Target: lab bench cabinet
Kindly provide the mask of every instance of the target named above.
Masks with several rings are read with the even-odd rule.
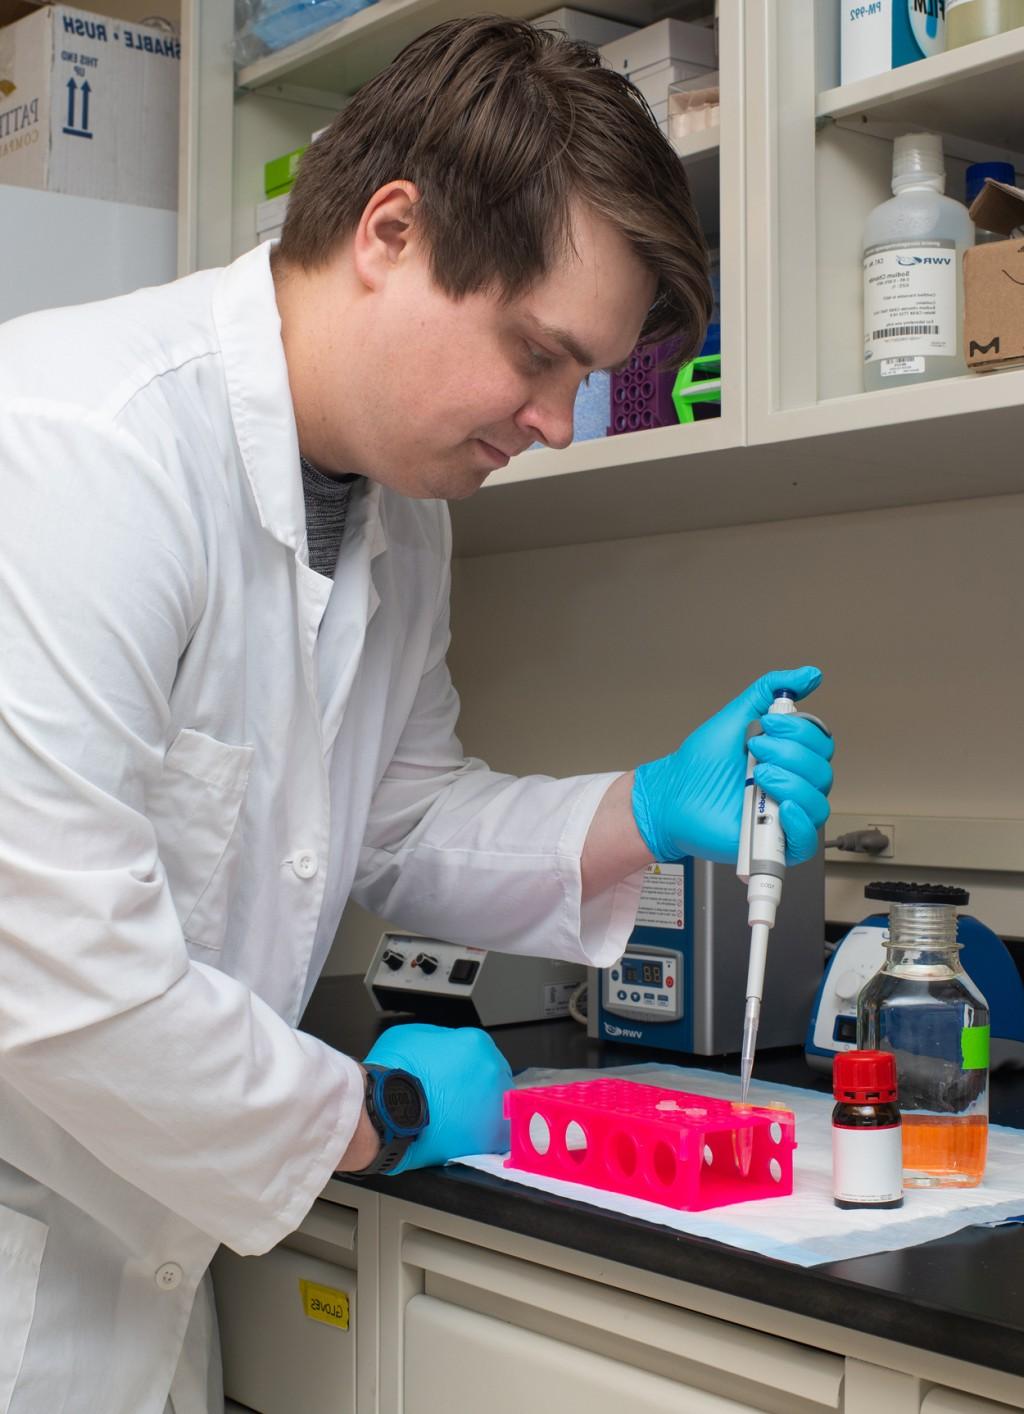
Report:
[[[527,1409],[544,1414],[736,1414],[1010,1414],[1024,1409],[1024,1378],[684,1279],[348,1183],[332,1181],[297,1232],[262,1257],[240,1258],[222,1250],[213,1266],[229,1405],[259,1414],[518,1414]],[[318,1320],[303,1307],[301,1281],[345,1295],[349,1303],[349,1330]],[[689,1241],[666,1229],[666,1245]]]
[[[295,1232],[262,1257],[240,1257],[224,1248],[216,1255],[212,1268],[221,1339],[225,1393],[230,1407],[261,1414],[375,1414],[377,1405],[378,1294],[378,1196],[347,1186],[345,1201],[338,1201],[341,1184],[332,1183]]]
[[[1024,1408],[1024,1380],[820,1321],[396,1199],[381,1198],[381,1414],[520,1414],[523,1409],[583,1414],[793,1414],[1006,1414]]]

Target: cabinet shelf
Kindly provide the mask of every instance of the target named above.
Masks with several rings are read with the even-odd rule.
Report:
[[[261,58],[239,70],[236,79],[239,88],[254,90],[278,83],[349,95],[381,69],[408,43],[434,25],[449,19],[469,17],[482,11],[473,0],[378,0],[377,4],[281,50]],[[651,23],[675,7],[660,0],[586,0],[589,13],[634,24]],[[545,10],[544,0],[504,0],[499,10],[506,18],[531,18]]]
[[[894,123],[947,133],[1002,149],[1024,153],[1024,26],[842,87],[819,93],[815,113],[818,119],[859,118],[872,123]]]
[[[1024,369],[896,391],[862,395],[780,413],[772,419],[772,439],[740,446],[728,418],[581,443],[561,452],[525,453],[469,499],[452,505],[456,555],[469,556],[925,503],[1024,492],[1024,465],[1019,452],[1024,431]],[[873,409],[876,425],[865,415],[864,400],[889,400],[891,410]]]

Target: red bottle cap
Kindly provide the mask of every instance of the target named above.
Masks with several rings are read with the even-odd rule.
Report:
[[[895,1102],[897,1095],[895,1058],[891,1053],[867,1050],[855,1050],[837,1054],[833,1067],[833,1094],[838,1101],[863,1104]]]

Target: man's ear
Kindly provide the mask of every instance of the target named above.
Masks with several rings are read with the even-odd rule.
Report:
[[[353,250],[354,267],[359,280],[369,290],[379,289],[391,272],[409,252],[415,242],[413,210],[420,197],[415,184],[405,181],[396,181],[387,184],[374,193],[364,210],[354,237]]]

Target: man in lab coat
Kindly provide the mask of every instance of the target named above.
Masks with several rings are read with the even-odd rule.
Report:
[[[362,1066],[296,1030],[349,897],[405,927],[499,949],[611,964],[631,931],[640,871],[654,858],[735,855],[747,722],[768,710],[774,687],[813,690],[816,671],[770,674],[685,739],[678,751],[625,775],[513,779],[466,758],[455,734],[457,701],[447,670],[450,532],[445,500],[472,494],[492,470],[535,441],[567,445],[579,380],[625,359],[637,340],[679,335],[683,355],[698,347],[710,308],[705,252],[681,169],[634,92],[584,51],[510,22],[470,19],[427,34],[358,94],[306,157],[279,250],[255,249],[228,267],[105,304],[38,314],[0,328],[0,1222],[0,1414],[204,1414],[221,1406],[206,1268],[219,1242],[242,1254],[264,1252],[297,1226],[332,1173],[373,1168],[381,1137],[365,1106]],[[414,1074],[432,1116],[401,1167],[498,1144],[506,1069],[482,1033],[411,1032],[376,1058]],[[793,860],[809,856],[827,811],[830,748],[818,729],[781,717],[756,744],[763,782],[779,800]]]

